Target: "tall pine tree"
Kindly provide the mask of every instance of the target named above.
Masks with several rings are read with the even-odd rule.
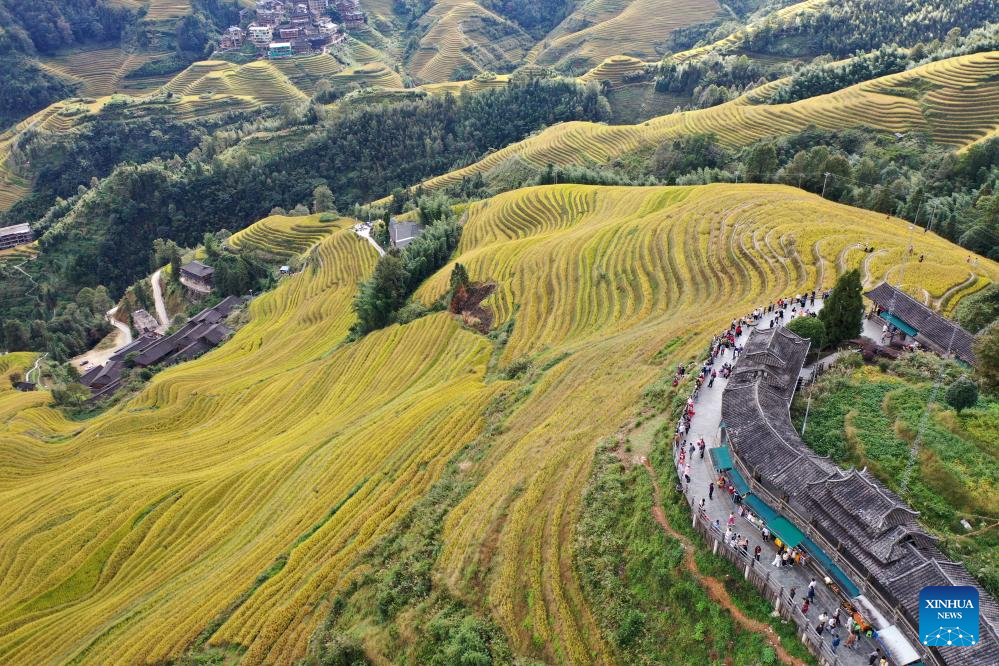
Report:
[[[820,318],[825,326],[826,343],[831,346],[835,346],[844,341],[858,337],[862,331],[862,320],[864,308],[862,297],[862,287],[859,270],[855,269],[841,275],[819,314]]]

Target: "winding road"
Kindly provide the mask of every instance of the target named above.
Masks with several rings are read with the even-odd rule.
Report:
[[[169,317],[165,305],[162,293],[161,276],[161,268],[153,273],[150,280],[155,304],[156,317],[160,324],[156,331],[163,334],[169,326]]]
[[[71,359],[71,364],[83,372],[91,367],[102,365],[119,349],[131,343],[133,339],[130,327],[114,318],[118,305],[106,312],[105,317],[116,329],[93,348],[85,353]]]
[[[371,237],[369,228],[361,226],[359,227],[355,227],[355,233],[368,241],[376,250],[381,257],[386,254],[385,250]]]

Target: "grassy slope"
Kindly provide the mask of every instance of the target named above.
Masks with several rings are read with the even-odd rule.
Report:
[[[965,562],[995,596],[999,590],[999,403],[983,397],[978,406],[958,414],[943,403],[944,389],[964,371],[955,364],[944,364],[930,354],[918,354],[879,368],[843,367],[825,375],[814,390],[805,440],[817,451],[845,465],[866,466],[889,487],[898,492],[915,434],[920,430],[924,408],[933,391],[932,384],[944,376],[922,433],[921,447],[906,498],[921,514],[921,519],[930,531],[942,538],[942,546],[951,558]],[[959,522],[965,518],[974,528],[970,535]],[[798,404],[797,416],[800,423],[805,405]]]
[[[0,547],[0,662],[83,656],[89,662],[163,659],[180,653],[208,628],[207,645],[239,644],[246,649],[246,664],[300,658],[324,614],[323,600],[345,586],[351,566],[437,479],[447,460],[480,432],[489,401],[510,382],[485,379],[487,370],[526,356],[546,371],[504,422],[481,459],[472,462],[481,480],[447,516],[435,578],[469,606],[490,613],[517,652],[560,662],[612,659],[615,651],[591,610],[574,566],[574,534],[596,442],[617,428],[663,368],[698,352],[717,328],[760,302],[834,280],[832,267],[843,249],[860,239],[902,252],[904,222],[833,204],[785,186],[718,186],[698,188],[612,188],[561,186],[516,191],[471,206],[457,258],[475,279],[494,279],[496,323],[512,325],[507,344],[491,362],[491,344],[440,313],[338,348],[352,319],[349,307],[355,283],[373,268],[374,250],[347,230],[327,236],[315,248],[307,268],[252,304],[250,322],[224,348],[159,374],[137,398],[87,423],[67,423],[48,407],[9,406],[21,397],[0,393],[0,441],[0,528],[8,537]],[[941,281],[964,282],[964,251],[929,233],[916,238],[916,250],[941,267]],[[427,282],[417,295],[430,301],[447,288],[448,266]],[[999,279],[999,266],[983,259],[979,269],[989,279]],[[269,569],[272,575],[256,588],[255,578]]]

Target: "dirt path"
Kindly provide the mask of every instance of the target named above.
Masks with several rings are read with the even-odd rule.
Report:
[[[381,256],[385,255],[385,251],[370,234],[370,229],[363,227],[356,227],[355,232],[357,235],[367,240],[374,248],[378,253]]]
[[[151,279],[152,292],[154,297],[156,316],[160,324],[156,331],[163,334],[169,326],[169,317],[163,300],[161,278],[161,268],[152,274]]]
[[[807,666],[804,662],[788,653],[780,643],[780,639],[770,625],[748,617],[732,601],[722,582],[713,577],[704,575],[699,571],[694,555],[694,545],[687,537],[674,530],[669,523],[662,507],[662,493],[651,463],[643,458],[642,462],[650,477],[654,491],[652,513],[655,520],[669,536],[680,541],[684,549],[684,566],[708,592],[712,599],[729,611],[737,623],[744,629],[765,635],[769,643],[774,649],[781,663],[796,666]]]
[[[36,360],[31,370],[28,371],[25,376],[25,381],[32,382],[31,377],[33,373],[39,373],[39,367],[42,360],[47,357],[48,353],[46,352],[39,356]],[[39,383],[40,377],[36,374],[35,383]]]
[[[107,319],[116,329],[103,339],[92,349],[70,360],[71,364],[82,372],[81,374],[91,367],[103,365],[114,352],[132,342],[133,338],[129,326],[114,318],[117,306],[106,313]]]

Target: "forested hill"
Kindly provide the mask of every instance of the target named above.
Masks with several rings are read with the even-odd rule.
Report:
[[[317,185],[330,186],[340,207],[348,208],[419,182],[422,178],[466,165],[493,149],[516,141],[545,126],[571,120],[599,120],[607,116],[606,102],[595,89],[568,80],[536,81],[466,96],[434,96],[387,106],[362,106],[320,122],[316,116],[295,117],[293,125],[310,131],[276,152],[230,149],[227,141],[210,141],[187,125],[152,119],[124,125],[111,110],[87,129],[45,149],[59,159],[41,173],[48,190],[36,194],[56,201],[34,226],[40,236],[41,255],[22,268],[45,285],[54,298],[70,298],[82,287],[104,284],[117,299],[127,286],[150,271],[153,238],[168,238],[188,246],[197,244],[205,232],[227,229],[235,232],[275,210],[310,204]],[[0,284],[0,319],[39,320],[51,314],[30,282],[18,274]],[[103,180],[91,182],[87,178],[95,166],[110,169],[117,159],[140,158],[145,146],[145,163],[119,165]],[[186,158],[177,157],[175,152],[190,152]],[[95,154],[106,160],[95,164]]]

